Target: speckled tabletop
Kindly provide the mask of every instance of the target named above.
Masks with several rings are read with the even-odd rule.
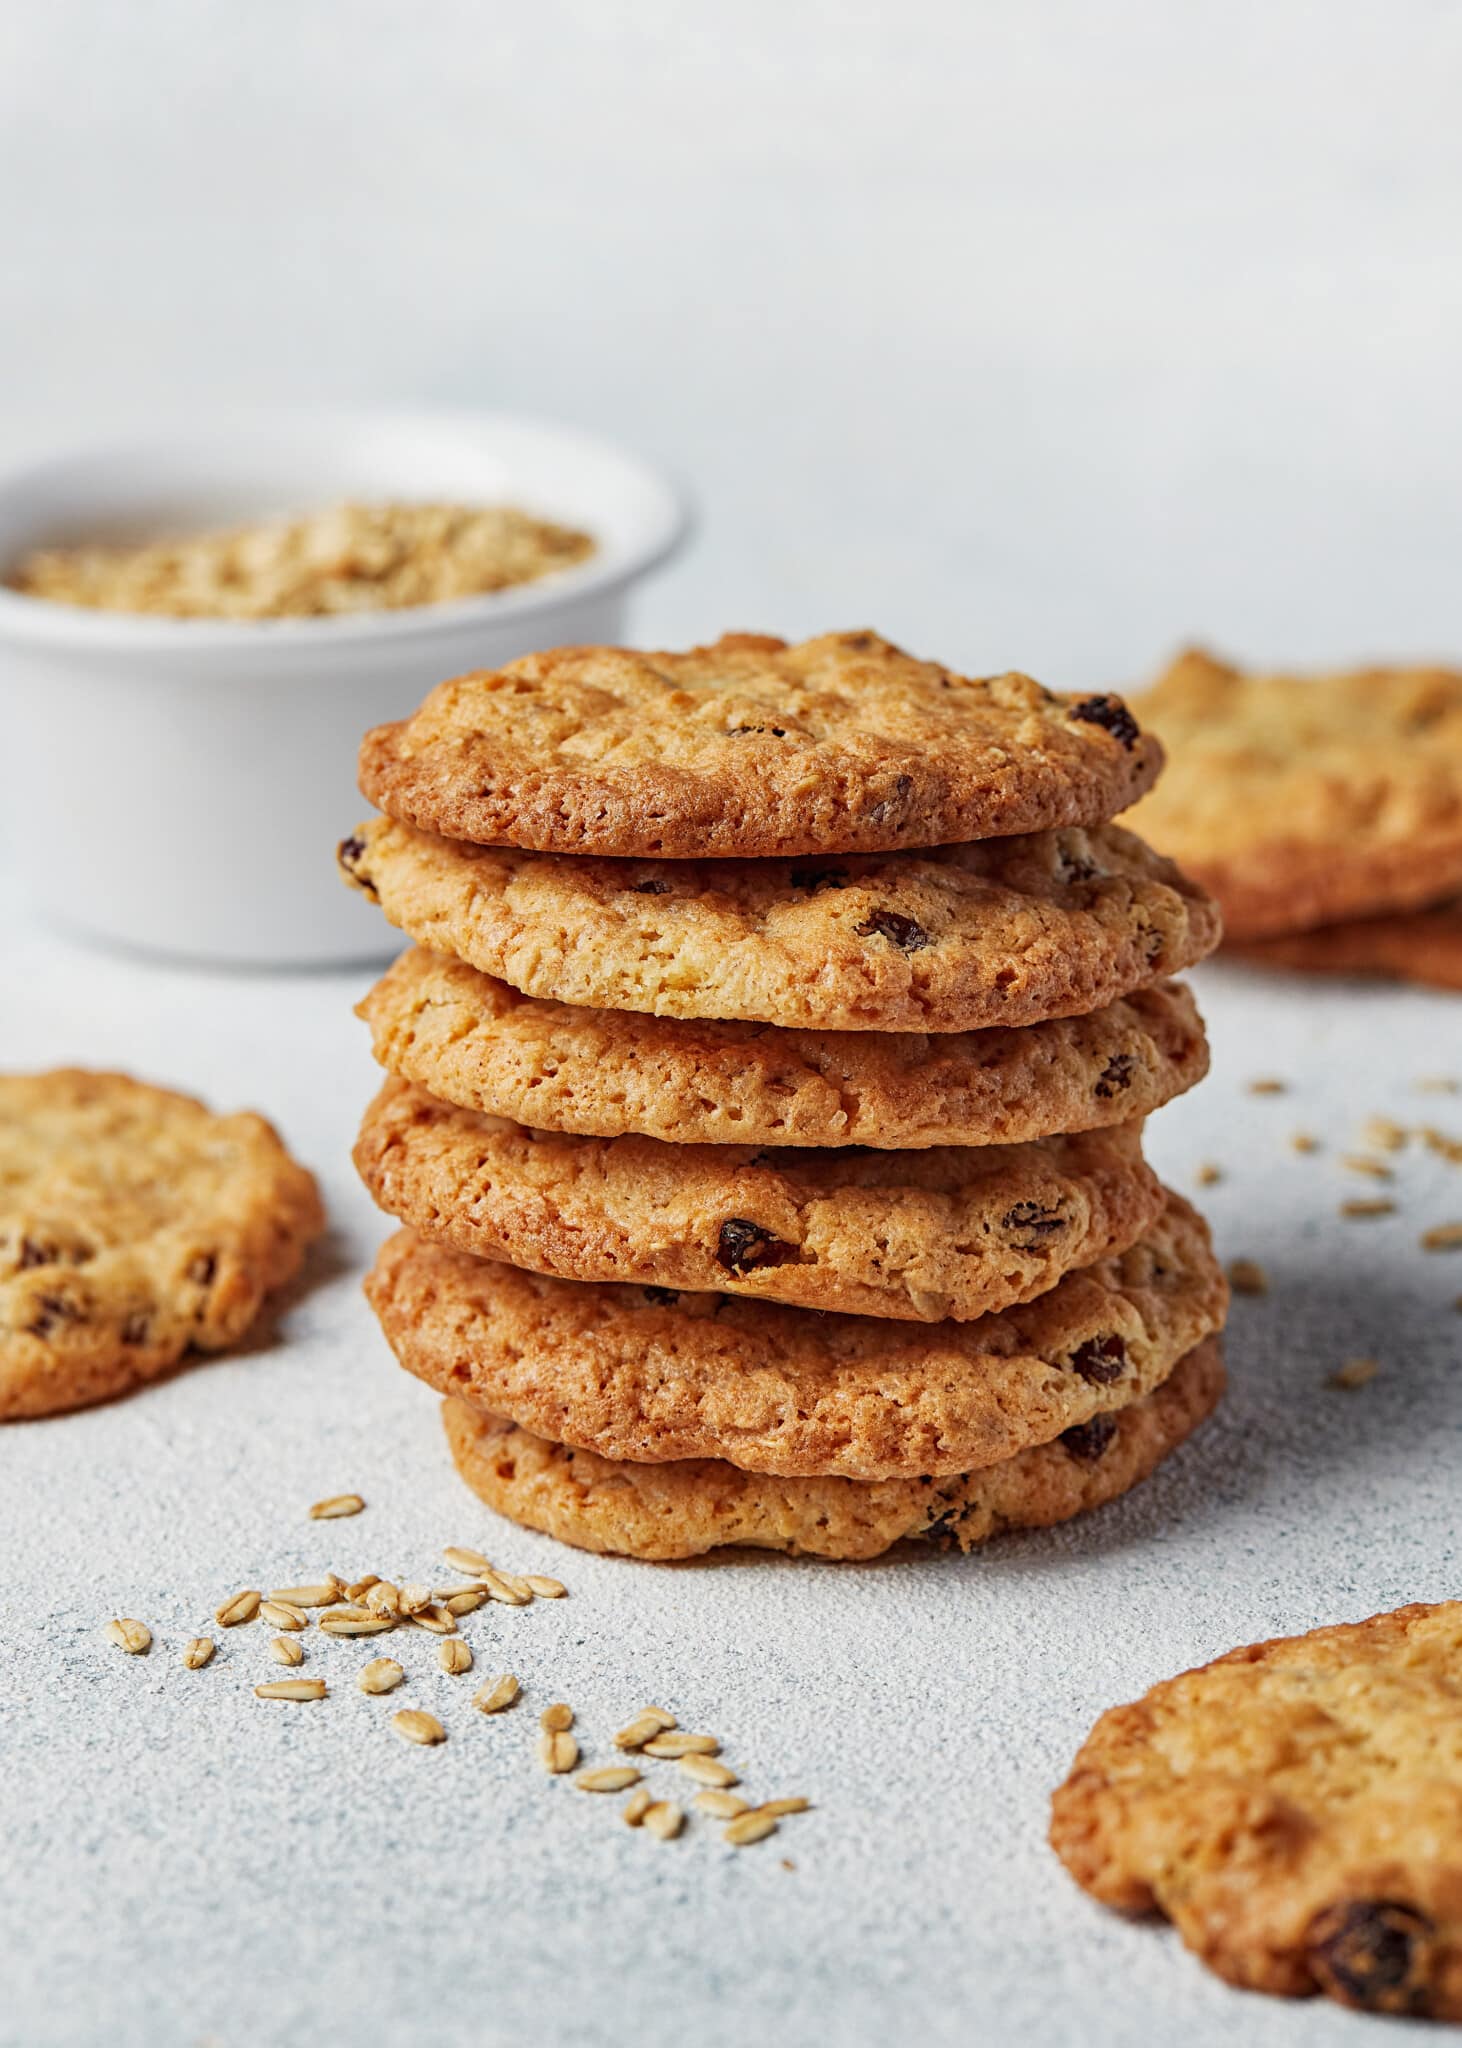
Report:
[[[1369,1192],[1338,1160],[1369,1113],[1462,1129],[1462,1099],[1414,1093],[1418,1077],[1462,1069],[1462,1008],[1442,996],[1269,981],[1211,968],[1196,977],[1216,1048],[1213,1078],[1151,1125],[1155,1161],[1185,1191],[1208,1159],[1224,1178],[1200,1193],[1224,1253],[1262,1260],[1272,1292],[1234,1305],[1229,1402],[1218,1420],[1135,1495],[1086,1522],[960,1558],[909,1556],[864,1568],[747,1560],[668,1568],[589,1558],[496,1522],[453,1478],[431,1395],[395,1368],[358,1292],[381,1223],[352,1179],[347,1148],[373,1072],[351,1004],[369,976],[209,977],[83,952],[36,930],[8,899],[0,1048],[4,1065],[111,1064],[270,1114],[324,1183],[335,1231],[255,1347],[100,1411],[0,1432],[0,2040],[9,2048],[243,2048],[246,2043],[737,2043],[1305,2043],[1376,2038],[1374,2021],[1231,1993],[1190,1960],[1165,1928],[1120,1922],[1077,1892],[1044,1845],[1048,1793],[1099,1710],[1235,1643],[1462,1591],[1455,1533],[1462,1459],[1462,1259],[1422,1253],[1420,1229],[1462,1215],[1462,1170],[1415,1148],[1398,1158],[1395,1218],[1342,1222],[1340,1200]],[[321,1706],[266,1706],[250,1688],[274,1674],[260,1625],[221,1633],[209,1617],[227,1592],[339,1572],[434,1578],[447,1541],[565,1579],[568,1601],[483,1610],[463,1624],[482,1672],[517,1671],[525,1707],[491,1721],[470,1711],[472,1681],[441,1676],[429,1636],[390,1639],[411,1680],[390,1702],[362,1696],[352,1678],[373,1648],[312,1638],[310,1667],[331,1681]],[[556,1697],[575,1703],[588,1760],[646,1699],[719,1734],[755,1796],[805,1792],[817,1805],[757,1848],[735,1852],[700,1818],[674,1843],[652,1841],[532,1762],[537,1707]],[[409,1699],[440,1714],[450,1740],[429,1751],[396,1740],[387,1713]],[[109,1649],[99,1631],[114,1613],[143,1617],[157,1638],[146,1660]],[[353,1521],[310,1523],[308,1502],[350,1488],[369,1502]],[[1358,1353],[1380,1360],[1370,1385],[1338,1392],[1327,1376]],[[212,1666],[185,1671],[179,1650],[198,1631],[221,1638]],[[1285,1095],[1248,1094],[1257,1073],[1284,1077]],[[1301,1126],[1325,1142],[1304,1158],[1288,1142]]]

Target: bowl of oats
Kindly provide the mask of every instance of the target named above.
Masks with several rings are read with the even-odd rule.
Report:
[[[339,884],[332,853],[342,821],[356,814],[355,755],[361,729],[406,714],[434,682],[548,646],[623,639],[627,599],[637,582],[672,553],[685,530],[685,502],[665,475],[613,446],[578,432],[504,415],[274,416],[55,459],[0,478],[0,697],[4,708],[6,849],[44,913],[76,932],[132,948],[234,966],[331,965],[380,955],[379,919]]]

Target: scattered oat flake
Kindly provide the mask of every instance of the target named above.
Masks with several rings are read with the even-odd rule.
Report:
[[[346,1589],[346,1598],[352,1602],[361,1601],[370,1590],[380,1582],[378,1575],[370,1573],[351,1583]]]
[[[473,1654],[467,1643],[459,1636],[444,1638],[439,1644],[438,1661],[441,1670],[448,1675],[457,1676],[466,1674],[473,1666]]]
[[[1462,1164],[1462,1142],[1433,1127],[1428,1126],[1423,1128],[1420,1134],[1426,1147],[1452,1164]]]
[[[451,1567],[467,1576],[478,1576],[492,1569],[490,1562],[481,1552],[464,1546],[448,1545],[443,1548],[443,1558]]]
[[[537,1755],[542,1768],[550,1774],[559,1775],[573,1770],[579,1759],[579,1745],[571,1734],[561,1730],[554,1732],[545,1732],[540,1735],[537,1747]]]
[[[326,1613],[319,1621],[319,1629],[327,1635],[352,1638],[390,1631],[397,1625],[392,1617],[367,1613],[343,1615],[335,1613]]]
[[[455,1634],[457,1626],[456,1617],[450,1610],[438,1603],[430,1603],[410,1612],[409,1618],[414,1625],[439,1635]],[[384,1618],[376,1625],[383,1626],[387,1624]]]
[[[255,1696],[261,1699],[297,1702],[316,1701],[327,1697],[327,1685],[323,1678],[307,1678],[272,1681],[254,1687]]]
[[[540,1716],[540,1728],[546,1732],[553,1733],[569,1730],[573,1725],[575,1719],[573,1709],[565,1703],[557,1702],[544,1709]]]
[[[222,1627],[229,1628],[250,1622],[257,1616],[261,1606],[261,1595],[257,1590],[248,1589],[239,1592],[221,1604],[215,1611],[215,1621]]]
[[[640,1711],[631,1722],[613,1737],[614,1746],[626,1750],[641,1749],[654,1737],[676,1727],[674,1717],[657,1708],[648,1708]]]
[[[1417,1092],[1452,1094],[1462,1092],[1462,1083],[1451,1077],[1422,1077],[1413,1084]]]
[[[401,1614],[400,1590],[390,1581],[378,1580],[365,1593],[363,1603],[368,1612],[395,1618]]]
[[[1365,1143],[1387,1151],[1399,1151],[1405,1148],[1409,1135],[1407,1128],[1391,1119],[1383,1116],[1371,1116],[1365,1123],[1362,1133]]]
[[[1210,1186],[1220,1183],[1224,1177],[1223,1171],[1216,1163],[1204,1162],[1196,1169],[1195,1180],[1199,1186]]]
[[[374,1695],[388,1693],[404,1680],[405,1670],[395,1659],[379,1658],[368,1663],[359,1674],[358,1685],[363,1692]]]
[[[276,1662],[288,1666],[297,1666],[303,1662],[304,1650],[296,1640],[287,1636],[279,1636],[272,1639],[269,1646],[271,1654]]]
[[[681,1771],[702,1786],[724,1790],[740,1783],[738,1774],[728,1766],[709,1756],[693,1752],[679,1757],[678,1764]]]
[[[730,1822],[723,1831],[724,1839],[732,1845],[738,1847],[750,1845],[769,1836],[777,1831],[779,1824],[777,1818],[762,1811],[754,1809]]]
[[[685,1817],[683,1809],[672,1801],[653,1801],[644,1811],[641,1824],[645,1831],[662,1840],[672,1839],[681,1832]]]
[[[1423,1233],[1420,1239],[1421,1248],[1430,1252],[1462,1249],[1462,1222],[1449,1222],[1432,1227]]]
[[[345,1493],[314,1502],[309,1509],[309,1518],[319,1520],[344,1518],[356,1515],[363,1511],[366,1502],[359,1494]]]
[[[812,1802],[804,1796],[790,1796],[762,1802],[756,1810],[761,1813],[770,1815],[774,1818],[809,1811]]]
[[[130,1655],[146,1654],[153,1640],[150,1629],[140,1621],[130,1618],[117,1618],[108,1622],[104,1631],[107,1640]]]
[[[491,1569],[480,1575],[490,1599],[501,1604],[520,1606],[531,1604],[534,1595],[523,1583],[515,1580],[511,1575]]]
[[[1389,1181],[1394,1178],[1392,1169],[1383,1162],[1365,1155],[1350,1154],[1342,1156],[1341,1163],[1346,1170],[1380,1181]]]
[[[1253,1095],[1260,1096],[1278,1095],[1287,1092],[1287,1084],[1284,1080],[1273,1077],[1261,1077],[1248,1082],[1248,1092]]]
[[[1361,1198],[1347,1200],[1341,1203],[1339,1212],[1342,1217],[1356,1219],[1381,1217],[1395,1213],[1396,1203],[1388,1198]]]
[[[1338,1389],[1353,1390],[1368,1384],[1376,1375],[1379,1369],[1378,1362],[1374,1357],[1356,1357],[1347,1361],[1330,1376],[1330,1384]]]
[[[209,1663],[215,1652],[215,1646],[210,1638],[194,1638],[184,1648],[182,1661],[187,1669],[201,1669]]]
[[[567,1596],[567,1588],[555,1578],[541,1574],[529,1574],[522,1581],[535,1596],[547,1599],[559,1599]]]
[[[340,1600],[346,1589],[343,1583],[332,1575],[328,1580],[312,1584],[276,1589],[269,1596],[272,1601],[302,1608],[330,1606]]]
[[[728,1790],[708,1788],[697,1793],[691,1803],[698,1810],[716,1819],[731,1820],[751,1810],[749,1802],[739,1794]]]
[[[1320,1150],[1320,1141],[1312,1134],[1306,1131],[1296,1131],[1291,1138],[1291,1146],[1299,1154],[1311,1154]]]
[[[718,1754],[721,1746],[718,1739],[710,1735],[693,1734],[677,1730],[663,1732],[641,1745],[645,1753],[657,1758],[677,1759],[695,1753],[711,1756]]]
[[[486,1602],[488,1596],[484,1589],[470,1589],[449,1593],[439,1603],[452,1615],[459,1618],[474,1611]]]
[[[518,1680],[512,1674],[505,1674],[483,1686],[474,1697],[472,1704],[480,1711],[487,1714],[495,1714],[512,1705],[520,1695],[521,1688]]]
[[[407,1708],[398,1711],[391,1718],[391,1725],[404,1740],[423,1746],[439,1744],[446,1740],[446,1732],[440,1721],[434,1716],[420,1709]]]
[[[1268,1292],[1268,1279],[1266,1271],[1256,1260],[1240,1257],[1231,1261],[1227,1270],[1230,1283],[1236,1293],[1248,1296],[1261,1296]]]
[[[654,1802],[653,1795],[647,1787],[640,1785],[630,1796],[621,1811],[621,1817],[626,1825],[633,1827],[640,1826],[647,1811]]]
[[[607,1794],[625,1790],[639,1782],[643,1774],[634,1766],[605,1766],[577,1773],[574,1781],[577,1787],[585,1792]]]
[[[308,1628],[308,1617],[305,1610],[291,1603],[268,1599],[261,1602],[258,1615],[267,1624],[276,1628],[297,1632]]]

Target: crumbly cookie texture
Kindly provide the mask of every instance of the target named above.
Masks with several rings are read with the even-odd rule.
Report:
[[[0,1076],[0,1420],[43,1415],[92,1404],[159,1376],[192,1349],[214,1351],[238,1341],[256,1317],[265,1295],[291,1277],[325,1222],[314,1178],[291,1158],[270,1125],[252,1113],[218,1116],[191,1098],[114,1073],[62,1070],[44,1074]]]
[[[721,1457],[744,1469],[793,1476],[831,1474],[862,1479],[951,1475],[991,1464],[1141,1397],[1169,1375],[1178,1358],[1222,1325],[1228,1292],[1200,1218],[1174,1195],[1162,1220],[1130,1251],[1068,1276],[1035,1302],[972,1322],[923,1325],[809,1311],[719,1295],[565,1281],[527,1273],[400,1232],[383,1247],[365,1288],[400,1363],[428,1383],[557,1442],[636,1462]]]
[[[1054,1800],[1052,1844],[1075,1878],[1105,1903],[1130,1911],[1161,1910],[1206,1963],[1231,1983],[1284,1996],[1323,1992],[1347,2005],[1378,2013],[1462,2020],[1462,1601],[1410,1606],[1365,1621],[1248,1646],[1150,1689],[1140,1701],[1103,1714]]]
[[[1342,975],[1400,981],[1462,992],[1462,896],[1431,908],[1329,925],[1232,949],[1236,955],[1256,965],[1299,972]]]
[[[685,653],[641,653],[609,647],[565,648],[443,682],[408,720],[369,731],[360,754],[360,787],[389,815],[444,836],[548,852],[670,857],[803,855],[927,846],[1108,819],[1152,785],[1163,756],[1116,696],[1058,697],[1021,674],[974,680],[907,655],[870,631],[831,634],[799,644],[742,632]]]
[[[792,1031],[756,1024],[652,1018],[534,999],[450,956],[414,946],[399,958],[358,1007],[381,1065],[448,1102],[549,1130],[606,1138],[632,1133],[675,1143],[821,1147],[857,1144],[882,1149],[1015,1143],[1142,1118],[1202,1079],[1209,1063],[1206,1037],[1189,989],[1161,982],[1090,1014],[1031,1026],[946,1035]]]
[[[1257,939],[1387,911],[1412,909],[1462,889],[1462,674],[1437,669],[1377,670],[1317,677],[1243,673],[1195,650],[1181,656],[1135,707],[1163,738],[1170,761],[1160,784],[1127,821],[1182,864],[1220,900],[1230,940]]]
[[[23,560],[13,579],[17,590],[55,602],[121,612],[229,619],[301,618],[407,608],[473,596],[528,582],[581,560],[595,551],[592,537],[508,506],[470,507],[442,503],[394,502],[371,505],[350,503],[302,518],[127,547],[96,547],[40,551]]]
[[[1217,907],[1170,863],[1117,827],[1065,830],[897,855],[790,861],[685,862],[578,859],[465,845],[377,819],[343,842],[338,856],[348,878],[378,901],[387,918],[425,946],[447,952],[537,998],[671,1017],[733,1019],[834,1031],[960,1032],[1086,1013],[1204,958],[1221,936]]]
[[[597,1139],[542,1132],[440,1102],[415,1084],[391,1078],[366,1112],[353,1157],[377,1204],[424,1236],[470,1253],[564,1278],[726,1292],[817,1309],[929,1322],[970,1319],[1040,1295],[1066,1272],[1130,1247],[1164,1212],[1164,1188],[1142,1158],[1140,1125],[1013,1146],[949,1147],[906,1153],[672,1145],[650,1138]]]
[[[1012,1529],[1049,1526],[1108,1503],[1137,1485],[1214,1410],[1225,1384],[1220,1339],[1210,1337],[1180,1360],[1167,1380],[1145,1397],[1000,1463],[949,1479],[927,1477],[868,1482],[839,1478],[779,1478],[745,1472],[717,1459],[652,1465],[617,1462],[547,1441],[455,1398],[443,1402],[443,1421],[460,1477],[497,1513],[580,1548],[653,1560],[688,1558],[735,1545],[824,1558],[871,1559],[908,1537],[968,1550]]]

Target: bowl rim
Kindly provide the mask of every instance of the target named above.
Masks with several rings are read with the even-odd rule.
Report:
[[[155,459],[160,452],[183,454],[203,465],[210,455],[245,445],[254,434],[438,433],[455,429],[485,436],[506,429],[621,468],[649,501],[643,537],[628,545],[600,545],[589,559],[518,586],[419,606],[318,617],[247,620],[175,617],[105,610],[28,595],[0,581],[0,639],[14,643],[125,653],[196,656],[245,651],[261,657],[271,650],[319,655],[363,642],[445,639],[467,628],[550,613],[571,603],[615,593],[665,562],[682,544],[692,523],[691,499],[681,480],[606,437],[540,417],[503,410],[431,409],[275,409],[246,410],[195,431],[175,422],[160,432],[78,444],[0,472],[0,506],[23,504],[31,492],[60,476],[93,465]]]

